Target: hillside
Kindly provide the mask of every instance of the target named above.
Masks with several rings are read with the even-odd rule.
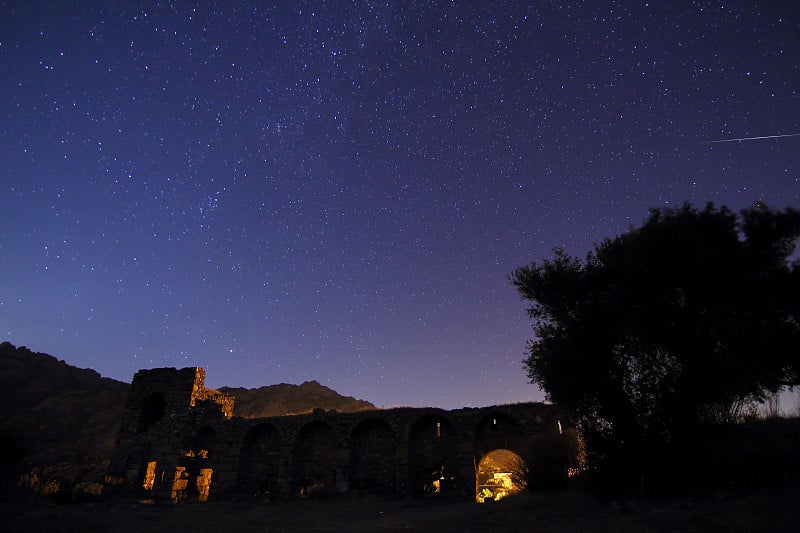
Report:
[[[247,418],[268,417],[308,413],[317,408],[342,412],[352,412],[375,409],[374,405],[369,402],[348,396],[343,396],[316,381],[308,381],[298,386],[284,383],[252,389],[223,387],[221,390],[233,395],[236,399],[234,411],[235,415]]]
[[[103,376],[92,370],[75,368],[46,354],[33,352],[25,347],[18,348],[7,342],[0,344],[0,383],[6,399],[0,406],[0,433],[2,433],[5,474],[17,475],[37,467],[41,470],[47,469],[57,477],[71,481],[81,479],[101,480],[112,450],[129,385]]]
[[[14,487],[21,474],[35,471],[40,479],[59,479],[64,487],[80,481],[102,481],[112,452],[130,384],[103,377],[94,370],[76,368],[47,354],[34,352],[23,346],[18,348],[7,341],[0,344],[0,386],[6,400],[0,404],[0,494]],[[234,414],[245,417],[262,417],[305,413],[317,408],[347,412],[376,408],[370,402],[342,396],[315,381],[298,385],[281,384],[251,389],[225,387],[221,389],[236,396]]]

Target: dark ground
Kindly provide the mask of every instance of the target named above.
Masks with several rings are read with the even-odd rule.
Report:
[[[763,491],[754,494],[714,495],[695,500],[683,499],[629,504],[601,503],[577,493],[559,494],[522,494],[490,505],[432,500],[385,500],[365,497],[330,501],[307,501],[255,503],[214,502],[202,504],[144,504],[133,500],[61,505],[46,500],[0,505],[0,531],[102,532],[217,531],[229,533],[243,531],[457,531],[461,532],[514,531],[797,531],[800,527],[800,493],[796,491]]]

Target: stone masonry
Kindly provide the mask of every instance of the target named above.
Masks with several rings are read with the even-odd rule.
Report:
[[[139,370],[134,376],[117,440],[116,451],[106,477],[106,490],[127,492],[162,500],[189,501],[256,495],[281,497],[358,492],[379,493],[398,496],[420,494],[433,490],[471,499],[475,494],[476,466],[487,453],[502,448],[522,455],[526,439],[545,431],[553,432],[559,423],[556,407],[540,403],[525,403],[448,411],[435,408],[398,408],[350,413],[340,413],[318,409],[310,414],[251,419],[234,416],[234,397],[204,387],[205,371],[201,368]]]

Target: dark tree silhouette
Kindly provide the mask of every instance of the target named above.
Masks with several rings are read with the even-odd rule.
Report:
[[[557,249],[552,259],[519,268],[509,277],[524,299],[533,302],[528,312],[534,322],[535,338],[529,342],[525,364],[531,381],[541,386],[550,400],[571,411],[582,426],[594,466],[606,464],[618,472],[622,463],[635,466],[637,483],[643,476],[641,469],[656,450],[684,445],[700,423],[729,421],[739,403],[761,398],[782,386],[800,384],[800,263],[789,263],[800,231],[800,212],[790,208],[777,212],[760,203],[738,216],[727,208],[707,205],[702,211],[687,204],[677,209],[653,209],[643,225],[615,238],[603,241],[582,261]]]

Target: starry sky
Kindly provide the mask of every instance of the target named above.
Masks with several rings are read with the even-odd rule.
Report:
[[[551,256],[556,245],[582,257],[597,242],[642,223],[649,208],[711,201],[739,210],[761,200],[775,208],[800,207],[800,7],[797,2],[373,2],[54,2],[0,1],[0,338],[128,382],[137,368],[204,366],[209,386],[253,386],[315,379],[339,392],[386,407],[402,405],[452,408],[544,399],[543,393],[527,382],[522,362],[531,329],[525,306],[506,278],[516,267]]]

